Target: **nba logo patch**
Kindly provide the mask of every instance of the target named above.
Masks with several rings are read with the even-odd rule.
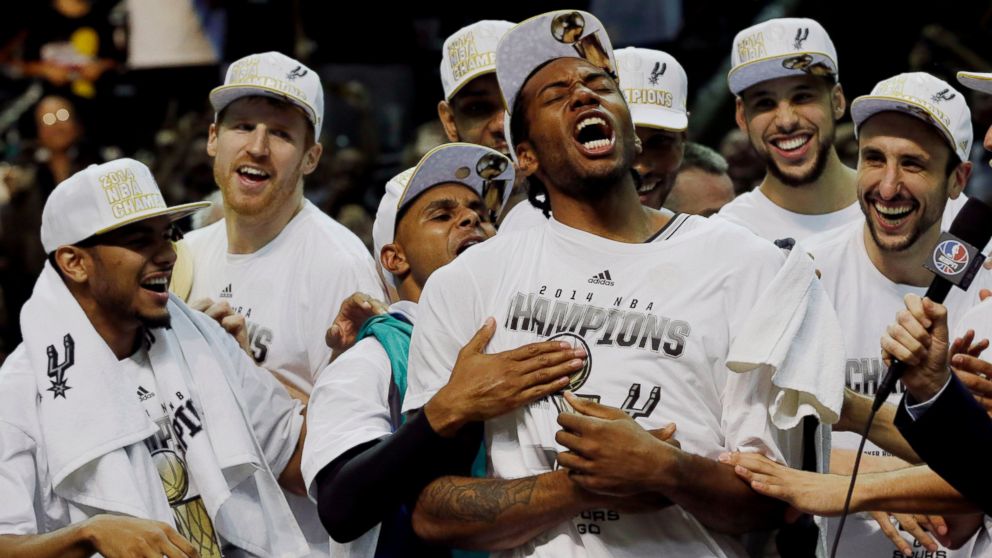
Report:
[[[967,249],[961,242],[954,240],[945,240],[939,244],[933,255],[933,262],[937,270],[946,275],[956,275],[967,269],[969,261],[969,254]]]

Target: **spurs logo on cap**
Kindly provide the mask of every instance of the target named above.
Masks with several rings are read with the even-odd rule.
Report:
[[[802,47],[802,43],[808,39],[809,33],[809,27],[797,29],[796,36],[794,42],[794,48],[799,51]]]
[[[301,65],[299,65],[287,74],[287,79],[292,80],[303,77],[309,72]]]
[[[664,74],[667,69],[667,63],[656,62],[654,67],[650,74],[649,83],[653,85],[657,85],[660,77]]]
[[[948,101],[952,100],[957,94],[951,92],[950,88],[946,88],[934,94],[931,98],[932,102]]]

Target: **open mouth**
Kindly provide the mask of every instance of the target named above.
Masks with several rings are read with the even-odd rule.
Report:
[[[779,138],[771,141],[772,144],[779,150],[787,154],[799,151],[809,142],[812,137],[810,134],[802,134],[783,138]]]
[[[264,170],[256,167],[245,165],[238,167],[236,171],[239,176],[245,181],[251,183],[261,183],[270,178],[270,174]]]
[[[143,281],[140,286],[144,289],[159,293],[163,293],[167,292],[169,282],[169,278],[166,275]]]
[[[881,222],[888,227],[893,228],[902,224],[906,218],[912,214],[918,205],[914,200],[896,200],[887,202],[882,200],[875,199],[870,202],[876,214]]]
[[[615,137],[613,129],[604,118],[594,115],[590,115],[579,119],[576,125],[574,133],[574,139],[582,146],[583,150],[590,154],[598,154],[605,153],[611,150],[615,142]]]

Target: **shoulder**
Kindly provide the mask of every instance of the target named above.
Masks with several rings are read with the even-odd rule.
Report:
[[[183,241],[190,249],[194,251],[194,255],[200,250],[206,249],[207,246],[221,245],[226,247],[226,230],[225,219],[220,220],[205,227],[188,232],[184,236]]]
[[[802,247],[816,258],[827,259],[833,258],[846,253],[854,237],[859,234],[863,226],[863,220],[812,235],[802,242]]]
[[[388,355],[382,345],[373,337],[368,337],[359,341],[331,363],[321,372],[315,384],[315,391],[321,386],[358,383],[365,384],[374,382],[379,383],[382,379],[391,377],[391,362]]]
[[[716,215],[725,218],[733,218],[746,213],[752,210],[758,206],[758,202],[756,190],[752,190],[741,194],[737,196],[728,203],[724,205]]]

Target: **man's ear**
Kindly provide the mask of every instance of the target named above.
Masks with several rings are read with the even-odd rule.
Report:
[[[217,143],[218,129],[218,125],[216,122],[210,124],[208,132],[208,140],[206,148],[207,154],[211,157],[216,157],[217,153]]]
[[[530,176],[537,172],[539,168],[539,162],[533,149],[531,144],[525,140],[515,145],[517,157],[517,166],[520,172],[525,176]]]
[[[738,96],[735,101],[735,121],[739,129],[747,135],[748,131],[744,104],[742,99]]]
[[[410,270],[410,266],[402,246],[394,242],[383,246],[380,253],[380,262],[385,273],[389,273],[393,275],[400,281]]]
[[[458,133],[453,110],[449,102],[442,100],[438,103],[437,111],[439,119],[444,129],[445,135],[450,142],[456,142],[460,141],[460,137]]]
[[[969,161],[965,161],[961,163],[952,171],[948,186],[948,195],[949,199],[957,199],[963,191],[970,177],[974,165]]]
[[[83,249],[75,246],[61,246],[55,252],[55,262],[62,274],[68,280],[80,284],[86,283],[91,272],[92,256]]]
[[[840,83],[834,85],[831,91],[831,103],[835,120],[839,120],[844,116],[847,105],[846,98]]]
[[[309,175],[316,169],[323,149],[321,143],[316,143],[310,147],[304,155],[302,169],[304,175]]]

